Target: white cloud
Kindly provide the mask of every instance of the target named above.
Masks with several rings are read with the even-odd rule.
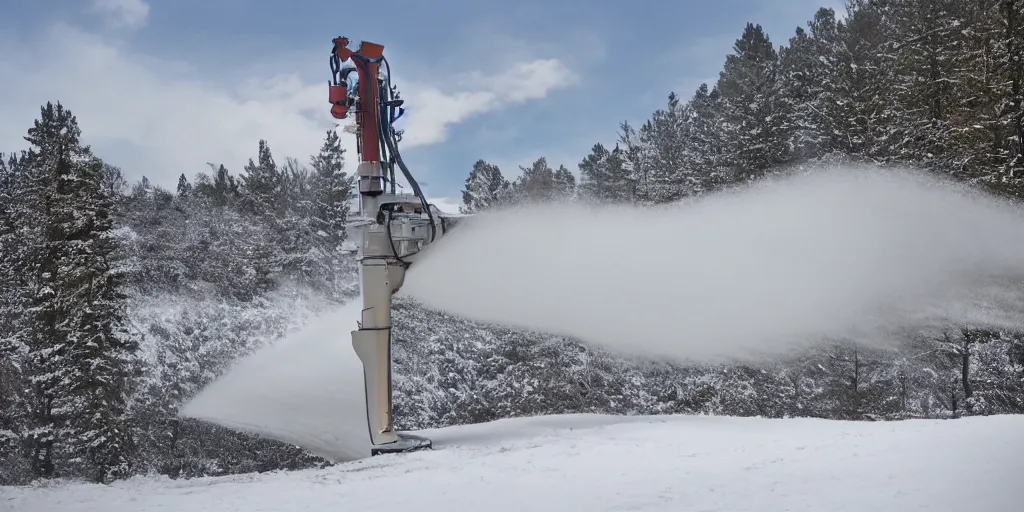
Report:
[[[133,179],[146,174],[154,183],[172,186],[181,172],[190,178],[197,172],[209,172],[205,162],[223,163],[235,174],[240,173],[245,162],[256,155],[258,139],[267,139],[278,162],[290,155],[304,161],[320,147],[324,134],[338,122],[329,116],[326,84],[320,80],[310,81],[286,69],[276,69],[232,88],[217,81],[225,76],[210,76],[207,70],[194,70],[179,62],[164,62],[72,27],[56,25],[35,43],[0,38],[0,52],[10,57],[0,62],[0,76],[5,76],[5,92],[0,98],[0,152],[25,148],[23,136],[47,101],[60,101],[76,115],[83,130],[83,138],[99,156],[120,167]],[[550,91],[571,84],[575,76],[551,59],[518,64],[507,73],[492,76],[470,75],[456,91],[402,79],[402,95],[410,109],[402,145],[407,148],[445,141],[448,126],[511,105],[545,97]],[[342,134],[352,162],[355,158],[353,135]],[[63,48],[76,48],[75,59],[65,59]]]
[[[408,120],[403,126],[407,133],[402,142],[411,147],[442,142],[447,138],[447,127],[475,115],[510,105],[543,98],[551,91],[576,83],[578,77],[554,58],[516,64],[509,71],[496,75],[486,76],[480,73],[470,73],[458,80],[463,84],[463,90],[453,93],[446,93],[434,87],[417,88],[410,94],[403,94],[403,98],[409,98]]]
[[[92,8],[105,14],[112,25],[133,28],[139,28],[146,23],[149,13],[150,6],[142,0],[92,0]]]

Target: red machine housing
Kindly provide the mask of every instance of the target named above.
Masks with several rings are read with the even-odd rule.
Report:
[[[380,153],[379,123],[380,117],[380,106],[378,77],[379,73],[379,63],[383,56],[384,46],[375,43],[361,42],[359,47],[354,51],[348,48],[349,40],[346,36],[333,39],[334,46],[333,53],[342,63],[351,59],[355,62],[359,80],[358,100],[355,105],[358,147],[361,162],[379,163]],[[337,119],[347,119],[350,106],[346,85],[330,85],[329,100],[332,104],[331,115]]]

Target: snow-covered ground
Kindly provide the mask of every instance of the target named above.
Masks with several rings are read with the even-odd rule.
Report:
[[[436,442],[434,451],[368,458],[326,469],[175,481],[164,478],[139,478],[110,485],[66,484],[21,488],[0,488],[0,510],[24,512],[101,512],[414,511],[640,511],[895,511],[1020,512],[1024,507],[1018,486],[1024,467],[1024,416],[994,416],[942,421],[852,422],[800,419],[771,420],[751,418],[699,417],[614,417],[594,415],[526,418],[424,432]]]

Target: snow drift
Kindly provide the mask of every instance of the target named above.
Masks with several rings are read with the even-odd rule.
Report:
[[[626,206],[594,208],[577,204],[550,205],[487,212],[468,220],[439,243],[432,245],[412,268],[401,291],[430,307],[482,321],[564,335],[624,353],[683,361],[713,362],[783,356],[825,339],[850,339],[873,344],[908,331],[962,324],[1019,327],[1024,316],[1024,219],[1016,209],[970,190],[910,172],[858,168],[796,176],[697,201],[656,209]]]
[[[976,417],[953,421],[850,422],[803,419],[770,420],[758,418],[550,416],[446,428],[426,433],[435,440],[435,451],[380,457],[325,469],[183,480],[139,477],[107,486],[86,484],[0,489],[0,511],[5,505],[20,512],[259,511],[263,512],[383,510],[450,511],[470,510],[507,511],[542,510],[588,511],[875,512],[1020,512],[1019,477],[1024,468],[1023,416]]]

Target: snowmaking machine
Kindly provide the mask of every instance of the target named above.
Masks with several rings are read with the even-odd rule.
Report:
[[[363,307],[358,329],[352,332],[352,345],[363,366],[368,427],[372,446],[371,455],[412,451],[431,447],[431,440],[395,431],[392,406],[392,297],[402,286],[406,271],[425,247],[445,235],[459,218],[445,216],[426,199],[419,185],[406,166],[398,149],[398,136],[392,124],[404,113],[403,104],[391,82],[391,71],[381,45],[363,41],[356,50],[350,49],[348,37],[334,38],[330,60],[332,75],[328,91],[332,117],[341,120],[353,115],[359,162],[356,173],[359,202],[358,215],[350,219],[350,231],[356,241],[361,275],[360,285]],[[411,194],[397,192],[396,165],[412,190]]]

